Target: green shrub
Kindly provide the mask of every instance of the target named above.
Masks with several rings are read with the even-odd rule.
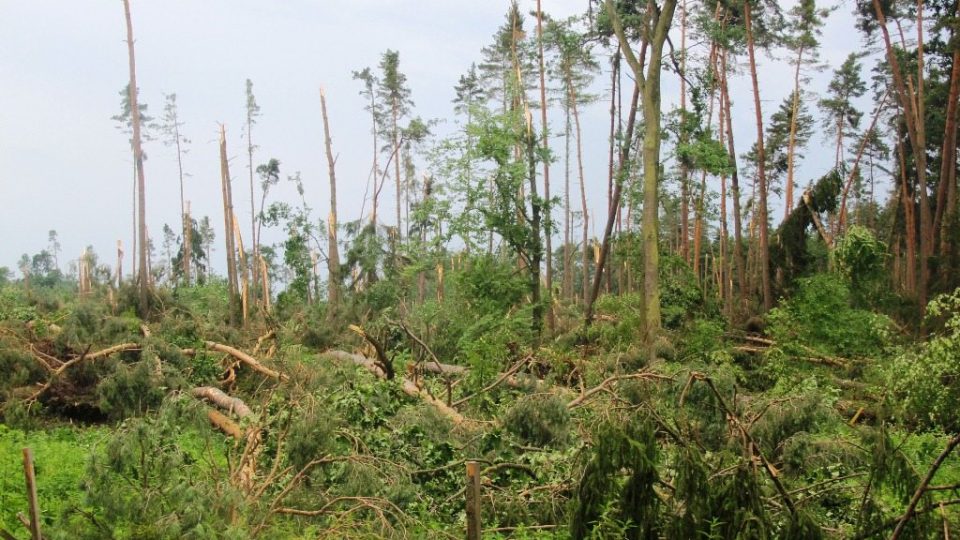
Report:
[[[960,288],[950,295],[943,295],[930,302],[927,309],[929,317],[946,319],[943,330],[927,342],[915,349],[906,351],[895,358],[885,371],[887,384],[892,392],[891,401],[908,420],[927,426],[940,426],[948,430],[960,429]]]
[[[832,274],[819,274],[812,277],[798,280],[799,287],[796,295],[768,313],[767,318],[769,333],[785,351],[800,356],[810,356],[811,349],[820,354],[847,357],[875,357],[881,354],[891,341],[891,321],[885,316],[852,307],[850,290],[839,276]]]
[[[541,447],[553,444],[561,444],[567,440],[569,432],[570,414],[564,401],[557,396],[537,394],[520,398],[506,413],[504,420],[504,425],[508,431],[528,444]]]

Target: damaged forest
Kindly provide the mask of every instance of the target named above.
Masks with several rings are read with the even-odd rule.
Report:
[[[118,115],[99,120],[123,133],[127,207],[95,209],[124,215],[128,226],[69,249],[55,229],[29,254],[1,250],[0,317],[0,539],[486,538],[547,539],[946,539],[960,537],[960,224],[957,195],[960,5],[955,1],[578,0],[555,16],[551,0],[500,1],[486,43],[448,80],[445,118],[425,117],[415,64],[400,45],[366,36],[377,62],[341,68],[351,86],[315,86],[299,120],[319,127],[309,143],[318,174],[294,172],[282,147],[266,137],[272,103],[250,77],[239,79],[232,132],[221,123],[207,146],[180,112],[192,89],[164,95],[159,111],[143,103],[160,91],[137,80],[154,69],[137,47],[160,36],[139,32],[138,0],[113,1],[116,48],[100,53],[123,64]],[[349,97],[364,104],[347,113],[364,137],[354,142],[334,114]],[[199,205],[201,184],[217,191],[214,206]],[[37,236],[7,219],[3,236]],[[216,175],[190,173],[202,159]]]

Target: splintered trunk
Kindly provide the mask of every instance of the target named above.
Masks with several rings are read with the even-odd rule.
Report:
[[[122,283],[123,273],[123,268],[122,268],[124,252],[122,246],[122,241],[118,239],[117,242],[117,252],[116,275],[116,285],[118,289]]]
[[[542,32],[542,20],[541,1],[537,0],[537,31],[539,64],[541,129],[542,146],[545,154],[549,151],[547,112],[548,105],[546,95],[544,51]],[[545,281],[546,289],[547,317],[548,326],[552,332],[555,328],[552,300],[553,293],[552,238],[553,229],[551,216],[553,212],[548,212],[545,229]],[[550,184],[550,159],[543,159],[543,174],[544,196],[548,211],[551,197]]]
[[[250,283],[249,278],[251,265],[248,262],[242,239],[239,222],[234,213],[232,220],[234,227],[233,231],[238,253],[241,285],[240,292],[240,300],[243,324],[246,325],[248,321],[249,311],[249,305]]]
[[[141,317],[147,316],[150,289],[147,241],[145,205],[145,183],[141,134],[141,121],[138,103],[134,43],[132,23],[129,4],[129,0],[123,0],[127,34],[128,59],[129,67],[129,97],[132,120],[134,158],[137,174],[138,228],[139,254],[139,313]]]
[[[219,142],[221,173],[221,182],[224,210],[224,228],[225,248],[227,260],[227,273],[230,310],[230,319],[232,326],[237,324],[237,316],[240,310],[238,288],[238,281],[236,261],[236,254],[233,232],[235,228],[230,177],[226,146],[225,129],[221,124]]]
[[[337,235],[337,228],[338,224],[337,213],[335,162],[332,150],[332,141],[330,133],[324,89],[320,88],[322,118],[324,126],[325,149],[328,166],[328,173],[330,185],[330,211],[327,229],[328,235],[328,302],[330,306],[328,313],[331,317],[339,303],[340,293],[340,264]]]
[[[764,311],[769,311],[773,306],[772,290],[770,277],[768,231],[767,206],[767,185],[762,113],[755,56],[755,50],[751,20],[751,9],[749,3],[745,2],[744,7],[744,20],[746,33],[756,118],[757,134],[757,162],[759,201],[756,217],[759,231],[759,270],[762,288],[762,295]]]
[[[721,91],[723,98],[723,104],[726,129],[727,148],[731,171],[731,194],[733,202],[734,242],[732,266],[736,268],[737,286],[741,307],[746,304],[746,277],[745,273],[746,263],[743,251],[742,226],[742,221],[739,180],[734,141],[731,110],[731,103],[727,81],[727,69],[726,65],[727,53],[725,49],[721,55]]]

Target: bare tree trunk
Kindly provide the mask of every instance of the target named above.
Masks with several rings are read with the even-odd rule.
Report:
[[[681,226],[680,255],[690,265],[689,240],[689,213],[690,197],[689,174],[688,166],[684,160],[680,165],[681,203]],[[681,40],[680,63],[681,68],[680,85],[681,126],[685,123],[686,115],[686,25],[687,12],[685,0],[681,4]],[[681,137],[685,138],[680,143],[686,143],[686,130],[681,127]]]
[[[794,75],[794,90],[791,108],[791,120],[788,141],[787,174],[784,221],[788,218],[793,206],[794,176],[796,136],[797,126],[797,120],[800,102],[800,89],[799,85],[800,71],[804,49],[802,45],[798,51],[797,62]]]
[[[129,68],[129,97],[132,120],[134,155],[137,172],[138,204],[138,237],[140,245],[139,258],[139,313],[141,317],[146,317],[148,313],[150,271],[147,262],[147,241],[145,203],[145,183],[141,134],[141,121],[138,103],[133,31],[129,4],[129,0],[123,0],[127,33],[127,37]]]
[[[916,168],[920,207],[920,271],[917,285],[918,299],[923,313],[926,305],[930,258],[932,254],[932,221],[928,202],[926,176],[926,155],[924,113],[924,81],[922,0],[917,1],[917,30],[918,34],[917,53],[917,83],[915,92],[912,84],[905,82],[897,55],[893,48],[884,13],[878,0],[872,0],[877,19],[883,37],[886,53],[900,105],[903,110],[903,117],[912,150]]]
[[[586,195],[582,145],[582,133],[577,102],[578,97],[573,82],[572,75],[569,71],[566,75],[572,114],[574,119],[575,127],[576,151],[583,223],[581,240],[582,244],[582,296],[585,306],[588,302],[590,285],[589,271],[590,263],[589,228],[589,213]]]
[[[228,290],[230,298],[230,320],[232,325],[237,325],[237,316],[240,308],[238,294],[238,281],[236,261],[236,251],[234,243],[234,232],[235,227],[231,185],[226,147],[225,128],[221,124],[219,145],[220,151],[221,179],[224,210],[224,229],[225,247],[227,259],[227,268]]]
[[[325,149],[328,166],[328,173],[330,185],[330,211],[327,228],[328,244],[328,318],[332,316],[339,303],[340,293],[340,265],[337,235],[338,220],[337,215],[336,181],[335,170],[335,160],[332,150],[332,141],[329,126],[324,89],[321,87],[320,92],[322,116],[324,127]]]
[[[746,277],[745,273],[746,263],[743,252],[742,221],[739,180],[734,141],[732,122],[731,103],[727,81],[727,69],[726,60],[728,51],[724,50],[721,56],[721,90],[723,97],[723,106],[725,110],[727,145],[731,168],[731,192],[733,200],[734,244],[732,265],[736,266],[737,285],[741,308],[745,306],[746,300]]]
[[[910,191],[909,183],[907,178],[905,153],[901,138],[896,145],[900,167],[901,194],[904,212],[904,224],[906,245],[905,262],[905,291],[913,296],[917,291],[917,280],[916,269],[917,265],[916,250],[916,223],[914,211],[915,207],[915,200]]]
[[[564,140],[565,144],[564,161],[565,166],[564,185],[564,228],[562,296],[568,303],[573,297],[572,260],[572,245],[570,182],[571,172],[570,168],[571,138],[572,124],[571,119],[571,107],[569,100],[564,108],[565,116],[565,127]]]
[[[255,262],[259,256],[259,247],[256,241],[256,223],[257,219],[255,207],[253,154],[254,148],[252,141],[252,129],[253,121],[252,112],[248,105],[247,114],[247,144],[249,179],[250,200],[251,222],[251,248],[253,255],[254,264],[244,265],[249,268],[252,279],[252,288],[255,297],[257,294],[257,278],[258,270]],[[244,306],[244,319],[246,319],[246,306]],[[244,276],[247,276],[247,268],[244,268]],[[241,261],[246,258],[241,255]]]
[[[178,115],[176,109],[173,110],[174,118],[173,125],[176,144],[181,206],[181,218],[183,229],[183,238],[182,263],[184,278],[184,283],[189,286],[191,279],[192,222],[190,217],[189,206],[189,202],[185,201],[184,190],[184,179],[182,161],[182,154]]]
[[[546,291],[545,300],[547,305],[546,314],[548,326],[552,334],[555,330],[555,321],[553,307],[553,271],[552,260],[553,256],[552,245],[553,228],[552,221],[552,213],[549,201],[551,197],[550,184],[550,159],[543,159],[543,172],[544,198],[547,206],[546,223],[544,228],[545,254],[545,279]],[[545,154],[549,152],[548,123],[547,112],[548,104],[546,96],[544,50],[542,32],[542,21],[541,0],[537,0],[537,31],[539,66],[541,127],[541,143]]]
[[[769,311],[773,306],[773,300],[770,276],[767,207],[767,185],[762,112],[759,91],[751,18],[751,7],[748,2],[744,2],[744,20],[746,32],[757,127],[757,169],[758,173],[759,207],[756,213],[759,231],[759,258],[762,293],[764,311]]]
[[[937,204],[934,221],[934,230],[939,233],[940,274],[945,286],[949,277],[953,272],[953,256],[950,235],[955,226],[956,201],[957,115],[957,102],[960,97],[960,49],[953,52],[949,94],[948,95],[940,177],[938,189]]]

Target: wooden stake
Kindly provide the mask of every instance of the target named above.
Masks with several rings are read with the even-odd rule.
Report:
[[[27,495],[29,507],[29,527],[32,540],[42,540],[39,521],[39,508],[36,489],[35,472],[33,462],[32,452],[30,448],[23,448],[23,464],[26,481]]]
[[[467,477],[466,500],[467,532],[467,540],[480,540],[482,534],[480,477],[479,468],[477,461],[467,461],[466,466]]]

